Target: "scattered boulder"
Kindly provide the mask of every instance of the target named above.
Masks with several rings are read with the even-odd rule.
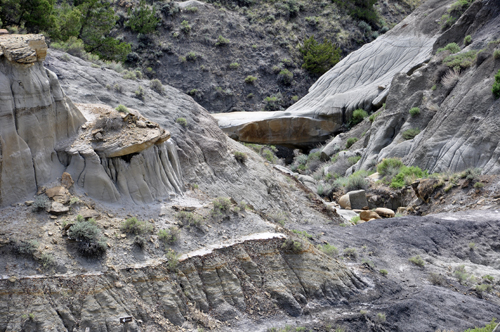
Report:
[[[65,172],[62,175],[61,183],[63,187],[69,190],[73,185],[74,183],[74,181],[69,173]]]
[[[97,219],[101,216],[100,215],[97,211],[90,209],[85,209],[87,210],[80,211],[79,215],[80,215],[86,220],[91,219],[89,218]]]
[[[59,202],[55,201],[56,202],[52,202],[51,207],[50,207],[48,212],[51,214],[57,215],[64,214],[69,212],[69,207],[67,206],[65,206]]]
[[[62,204],[67,204],[70,200],[71,196],[69,192],[65,187],[61,186],[57,186],[46,190],[46,195],[53,200]]]
[[[368,204],[365,190],[356,190],[358,191],[353,191],[346,193],[349,197],[350,207],[353,209],[362,209],[368,206]]]
[[[347,193],[339,198],[338,203],[343,209],[351,209],[351,205],[350,201],[349,196]]]
[[[392,210],[387,208],[383,208],[379,207],[380,208],[376,208],[375,211],[378,215],[384,218],[391,218],[395,216],[395,212]]]
[[[365,221],[369,221],[375,219],[382,219],[375,211],[365,210],[359,214],[361,220]]]

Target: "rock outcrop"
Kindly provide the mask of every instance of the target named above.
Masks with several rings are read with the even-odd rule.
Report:
[[[57,76],[43,65],[47,52],[47,46],[42,35],[1,35],[0,40],[0,166],[0,207],[32,196],[40,187],[59,180],[64,172],[69,173],[79,186],[94,198],[105,201],[114,202],[122,198],[130,198],[137,203],[149,202],[173,192],[180,193],[183,189],[181,171],[176,148],[168,132],[144,118],[137,112],[120,117],[117,112],[108,107],[105,114],[77,108],[61,89]]]
[[[354,110],[359,108],[370,110],[373,106],[381,106],[387,96],[393,77],[400,72],[409,73],[426,61],[430,59],[434,44],[440,33],[439,19],[453,1],[440,1],[434,0],[426,2],[389,32],[350,54],[324,75],[310,88],[307,95],[284,112],[221,113],[213,115],[219,122],[219,126],[231,137],[241,141],[271,144],[287,144],[295,146],[309,146],[322,141],[329,136],[338,132],[349,122]]]
[[[139,268],[129,268],[90,275],[25,278],[18,280],[0,279],[0,331],[20,331],[32,325],[39,331],[84,331],[87,327],[92,331],[121,331],[119,317],[131,315],[134,319],[128,326],[134,330],[153,331],[177,331],[186,320],[201,319],[198,323],[215,327],[222,322],[243,315],[264,317],[283,312],[299,317],[308,303],[320,303],[332,305],[356,300],[356,294],[368,287],[366,283],[344,265],[325,255],[318,253],[314,246],[306,245],[301,251],[289,251],[282,248],[285,236],[278,234],[274,238],[248,241],[200,255],[186,255],[174,270],[169,269],[167,263]],[[31,313],[32,317],[22,317],[25,312]]]
[[[393,157],[401,158],[405,164],[418,166],[431,172],[460,171],[470,167],[482,169],[483,173],[496,174],[500,171],[499,129],[500,124],[497,114],[500,105],[500,101],[493,96],[492,91],[494,76],[500,68],[500,61],[492,55],[498,48],[500,17],[500,4],[496,1],[476,1],[451,28],[436,41],[434,49],[455,41],[463,47],[458,56],[463,57],[466,53],[472,54],[469,65],[465,65],[456,71],[444,64],[443,59],[450,54],[445,51],[433,57],[431,61],[409,74],[403,73],[397,74],[392,81],[387,98],[386,107],[375,120],[367,134],[369,138],[364,141],[365,152],[356,169],[368,169],[384,158]],[[410,140],[404,134],[409,130],[414,130],[419,134]],[[416,116],[410,116],[409,109],[419,107],[420,113]],[[466,35],[471,35],[472,41],[471,45],[464,45],[463,41]],[[444,75],[452,76],[451,81],[445,82]]]
[[[47,48],[43,35],[1,35],[0,40],[0,196],[0,206],[10,204],[35,193],[38,186],[53,181],[63,173],[64,167],[58,160],[56,148],[59,144],[75,136],[79,128],[85,121],[83,116],[63,93],[54,73],[44,67],[42,63],[46,56]]]

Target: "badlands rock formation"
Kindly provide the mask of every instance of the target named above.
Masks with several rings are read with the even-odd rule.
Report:
[[[439,19],[453,1],[430,0],[426,2],[389,32],[350,54],[324,75],[309,89],[309,93],[298,102],[284,112],[242,112],[214,114],[220,126],[230,137],[242,141],[269,144],[287,144],[295,146],[309,146],[323,141],[331,135],[339,132],[349,121],[355,109],[360,108],[368,110],[381,105],[387,96],[393,77],[400,72],[410,72],[430,58],[434,43],[440,34]]]
[[[59,84],[57,76],[43,65],[47,50],[43,35],[0,35],[0,115],[2,120],[0,124],[0,207],[30,197],[44,186],[57,180],[65,171],[72,175],[79,187],[96,199],[111,202],[130,198],[137,203],[150,202],[171,192],[180,193],[183,189],[181,172],[176,149],[168,134],[156,124],[146,123],[147,119],[141,119],[146,129],[139,128],[136,119],[141,116],[137,112],[125,118],[111,119],[119,115],[111,108],[104,114],[87,111],[86,116],[66,97]],[[92,132],[97,123],[101,123],[98,132]],[[101,138],[97,140],[94,135],[98,133]]]
[[[498,132],[500,101],[494,97],[491,91],[495,75],[500,68],[500,61],[492,55],[499,48],[500,4],[496,1],[485,0],[475,2],[454,25],[435,42],[434,49],[455,41],[461,46],[460,57],[469,52],[473,54],[471,64],[460,69],[459,73],[454,74],[453,69],[443,64],[443,59],[450,54],[443,52],[433,57],[431,61],[411,73],[399,73],[393,78],[385,106],[366,133],[365,139],[352,148],[364,148],[362,158],[353,169],[368,169],[384,158],[391,157],[401,158],[405,164],[418,166],[431,172],[460,171],[470,167],[481,169],[484,174],[496,174],[500,173],[499,151],[500,136]],[[346,139],[353,136],[348,133],[341,139],[337,139],[324,149],[327,155],[332,155],[337,150],[342,149]],[[411,128],[421,131],[415,138],[406,140],[403,133]],[[420,108],[420,115],[411,116],[408,111],[414,107]],[[466,35],[472,36],[472,44],[464,45],[463,41]],[[451,82],[445,82],[444,75],[455,75]]]

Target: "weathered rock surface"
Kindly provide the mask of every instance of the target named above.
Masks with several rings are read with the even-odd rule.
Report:
[[[259,313],[266,316],[281,312],[298,317],[309,302],[325,305],[336,305],[348,301],[356,302],[356,296],[368,285],[344,265],[322,254],[309,245],[299,252],[291,252],[281,249],[283,237],[264,240],[255,240],[216,250],[201,256],[192,256],[179,263],[177,272],[168,271],[166,263],[135,269],[130,268],[93,275],[22,278],[13,282],[6,279],[0,280],[0,330],[5,331],[25,330],[28,324],[34,325],[38,331],[70,331],[76,330],[121,331],[119,316],[134,316],[131,328],[149,331],[178,331],[179,327],[198,310],[210,314],[213,322],[232,319],[243,314],[250,315]],[[20,312],[33,313],[33,319],[22,319]]]
[[[240,141],[270,144],[287,144],[297,146],[311,145],[317,142],[324,141],[326,137],[339,131],[350,119],[354,110],[358,108],[370,110],[373,104],[381,106],[388,92],[393,78],[399,72],[409,72],[429,59],[432,51],[433,45],[440,33],[440,27],[437,22],[452,1],[431,0],[424,3],[413,13],[386,34],[367,44],[357,51],[350,54],[324,75],[310,88],[306,96],[284,112],[221,113],[213,115],[219,122],[219,126],[231,137]]]
[[[42,35],[5,35],[0,37],[0,115],[1,119],[0,124],[0,207],[20,200],[36,192],[38,186],[52,181],[59,177],[65,168],[58,160],[57,149],[58,144],[68,140],[76,134],[79,126],[85,122],[84,118],[68,98],[63,93],[54,73],[43,67],[42,62],[45,58],[47,48]]]
[[[353,209],[362,209],[369,206],[368,205],[368,204],[365,190],[356,190],[358,191],[353,191],[349,192],[346,194],[349,198],[350,208]]]
[[[405,164],[418,166],[431,172],[460,171],[470,167],[482,169],[483,173],[494,174],[500,172],[499,153],[498,147],[500,140],[498,128],[500,124],[495,112],[499,109],[500,101],[495,99],[491,91],[495,75],[500,68],[500,62],[492,56],[497,44],[492,42],[499,39],[498,27],[500,23],[500,4],[495,1],[477,1],[464,14],[445,34],[436,41],[434,49],[452,42],[457,42],[463,46],[462,54],[469,51],[481,52],[472,62],[471,66],[460,71],[455,83],[450,86],[443,84],[442,76],[451,70],[442,64],[443,54],[436,56],[428,63],[408,75],[404,73],[397,74],[392,81],[386,103],[386,107],[376,119],[367,135],[370,136],[365,152],[359,164],[359,168],[367,169],[384,158],[391,157],[400,157]],[[408,129],[417,129],[421,131],[414,139],[406,140],[402,135]],[[420,107],[421,113],[414,118],[407,112],[413,107]],[[466,35],[471,35],[473,42],[467,46],[463,45],[463,40]]]

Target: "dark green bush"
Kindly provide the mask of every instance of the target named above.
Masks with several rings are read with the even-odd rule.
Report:
[[[362,109],[356,109],[353,113],[351,121],[351,123],[353,126],[361,122],[364,118],[368,117],[368,113]]]
[[[136,6],[133,10],[131,9],[128,10],[129,19],[126,25],[134,31],[139,33],[146,34],[153,32],[156,28],[160,20],[156,16],[155,9],[153,8],[150,9],[144,0],[141,0],[138,6]]]
[[[301,67],[312,73],[321,75],[337,64],[340,60],[340,48],[325,39],[323,43],[318,43],[312,35],[310,38],[305,40],[303,46],[299,50],[303,56],[304,63]]]
[[[191,26],[190,26],[188,21],[187,20],[183,20],[181,23],[181,29],[185,34],[189,34],[191,30]]]
[[[35,212],[40,212],[45,210],[49,208],[50,207],[50,203],[49,199],[45,194],[41,194],[41,195],[36,196],[32,205],[32,211]]]
[[[278,81],[285,85],[289,85],[292,83],[293,79],[293,73],[286,69],[284,69],[280,71],[278,75]]]
[[[409,110],[409,114],[413,117],[418,116],[420,113],[420,108],[416,107],[414,107]]]
[[[253,84],[257,79],[257,77],[253,76],[247,76],[244,81],[246,82],[244,83]]]
[[[293,252],[297,253],[301,251],[302,251],[303,247],[304,247],[302,242],[299,240],[286,239],[283,243],[281,247],[284,250]]]
[[[495,76],[495,81],[492,88],[492,92],[495,97],[496,98],[500,98],[500,69]]]
[[[449,43],[444,47],[437,50],[436,54],[438,54],[444,51],[448,51],[452,54],[460,52],[461,49],[459,45],[455,43]]]
[[[346,149],[349,149],[352,145],[358,141],[358,138],[354,137],[352,137],[348,139],[346,143]]]
[[[464,37],[464,41],[463,42],[465,46],[466,44],[466,46],[472,43],[472,39],[471,35],[466,35],[468,36]]]
[[[33,256],[36,252],[37,251],[39,246],[39,242],[35,240],[14,240],[12,243],[14,252],[20,255],[31,256]]]
[[[477,55],[477,51],[473,50],[470,51],[461,53],[455,55],[451,55],[447,57],[443,60],[443,64],[444,64],[449,67],[452,68],[460,67],[461,69],[465,69],[470,67],[475,63]]]
[[[106,242],[101,233],[101,232],[96,223],[92,218],[87,221],[79,219],[76,223],[69,228],[68,232],[68,236],[73,239],[78,241],[79,243],[78,249],[81,254],[85,256],[96,256],[101,255],[107,250],[107,246]]]
[[[423,259],[418,255],[416,256],[412,256],[414,257],[409,258],[409,262],[413,263],[413,264],[418,266],[420,267],[424,267],[425,263]]]

